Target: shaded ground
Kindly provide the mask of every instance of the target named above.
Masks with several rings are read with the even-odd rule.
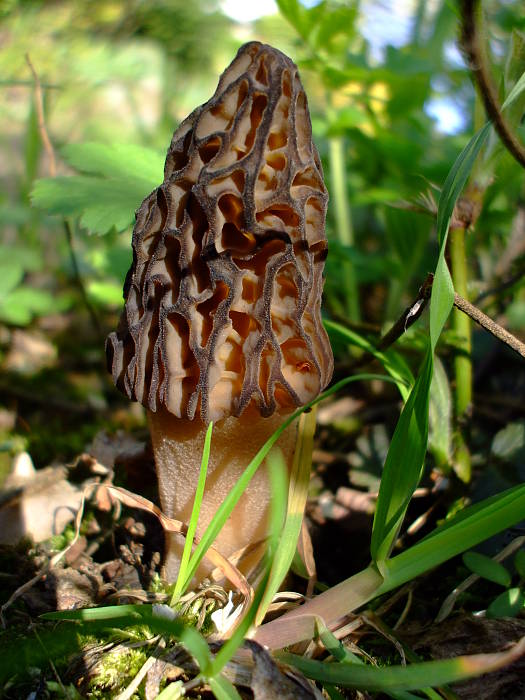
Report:
[[[78,540],[59,562],[51,566],[52,560],[75,536],[74,516],[87,483],[114,483],[156,501],[154,465],[141,409],[122,402],[99,367],[96,341],[85,342],[79,355],[66,353],[60,366],[49,361],[45,347],[29,351],[23,338],[7,338],[7,363],[0,381],[6,389],[6,407],[0,414],[0,428],[11,451],[2,453],[3,485],[0,498],[0,598],[2,605],[17,591],[16,600],[2,610],[7,629],[0,637],[0,644],[12,645],[10,634],[28,635],[37,616],[45,612],[122,603],[165,602],[169,596],[159,577],[164,534],[154,515],[112,502],[102,493],[87,502]],[[330,586],[368,565],[372,514],[382,466],[400,406],[392,387],[361,385],[321,407],[307,514],[319,581]],[[476,397],[470,434],[475,472],[471,485],[466,486],[431,462],[411,506],[399,546],[408,546],[430,530],[462,499],[479,500],[521,482],[525,476],[525,373],[521,364],[496,344],[488,349],[476,380]],[[444,599],[468,573],[459,559],[417,581],[386,607],[382,619],[390,630],[399,623],[394,636],[424,659],[500,650],[525,634],[525,619],[486,620],[475,616],[501,591],[496,584],[481,581],[458,599],[455,610],[443,624],[433,623]],[[129,648],[120,641],[83,639],[84,652],[59,655],[58,672],[44,662],[3,692],[6,698],[24,697],[49,683],[44,697],[64,697],[49,690],[57,679],[88,697],[112,697],[119,683],[102,675],[101,661],[110,651],[130,665]],[[458,698],[525,698],[523,660],[501,671],[456,687]],[[151,668],[147,697],[154,698],[161,680],[189,680],[193,664],[180,648],[173,648],[170,659]],[[365,623],[351,639],[374,658],[399,661],[398,649],[391,639]],[[523,523],[484,544],[484,551],[492,556],[515,537],[525,534]],[[225,603],[218,592],[201,597],[192,614],[203,618],[203,600],[211,600],[210,607]],[[294,576],[286,587],[304,593],[306,582]],[[145,661],[149,647],[135,654],[135,672]],[[27,540],[14,544],[24,530],[42,542],[36,545]],[[263,658],[246,651],[251,671]],[[257,684],[245,686],[246,697],[252,697]],[[39,573],[32,585],[24,586]]]

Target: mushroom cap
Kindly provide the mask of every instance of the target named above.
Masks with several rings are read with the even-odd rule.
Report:
[[[328,196],[317,149],[313,143],[307,100],[295,64],[279,50],[253,41],[241,47],[233,63],[223,72],[214,96],[185,119],[174,134],[167,154],[163,183],[146,198],[137,211],[132,241],[133,261],[124,286],[125,307],[117,331],[110,334],[106,343],[108,367],[118,388],[154,412],[163,407],[175,417],[193,419],[197,414],[205,423],[256,409],[263,416],[288,412],[314,398],[331,381],[333,357],[320,312],[327,243],[324,229]]]

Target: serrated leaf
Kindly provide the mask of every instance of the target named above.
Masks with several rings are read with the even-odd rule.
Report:
[[[68,217],[79,217],[82,225],[96,233],[106,233],[114,227],[119,231],[126,229],[133,221],[135,210],[152,188],[143,181],[132,178],[114,179],[105,179],[87,176],[73,176],[41,179],[37,181],[32,192],[32,200],[35,205],[46,210],[50,213]]]
[[[491,603],[487,609],[486,614],[488,618],[515,617],[525,606],[525,596],[520,588],[512,588],[502,593]]]
[[[134,144],[107,144],[92,142],[85,143],[69,144],[63,148],[62,152],[67,162],[79,172],[101,175],[109,179],[121,177],[125,179],[130,177],[147,182],[151,189],[160,183],[163,178],[164,156],[153,150]]]
[[[91,143],[70,145],[64,149],[69,162],[78,169],[92,174],[40,179],[36,182],[31,195],[33,204],[53,214],[69,217],[78,217],[82,225],[91,231],[102,234],[114,228],[121,232],[133,222],[135,211],[143,199],[163,180],[163,159],[154,151],[137,146],[120,144],[111,146]]]
[[[511,579],[510,572],[500,563],[484,555],[477,552],[470,551],[463,554],[463,561],[469,570],[481,577],[492,582],[506,587],[510,585]]]

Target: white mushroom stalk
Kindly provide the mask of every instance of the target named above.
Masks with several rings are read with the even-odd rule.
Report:
[[[320,315],[324,262],[327,250],[324,228],[327,198],[319,156],[312,140],[307,101],[295,65],[283,53],[255,41],[242,47],[220,79],[215,95],[184,120],[173,136],[166,160],[164,182],[143,202],[138,212],[132,241],[134,256],[124,289],[126,304],[118,330],[107,340],[108,365],[117,388],[147,408],[158,477],[161,506],[166,515],[188,522],[191,512],[207,425],[215,421],[207,482],[197,532],[201,536],[218,507],[256,453],[291,411],[316,397],[331,379],[333,358]],[[266,537],[270,490],[263,466],[256,474],[213,546],[226,556]],[[165,568],[168,579],[175,578],[184,542],[177,536],[168,537]],[[277,442],[288,464],[292,465],[296,430],[292,425]],[[203,566],[199,577],[210,572]]]

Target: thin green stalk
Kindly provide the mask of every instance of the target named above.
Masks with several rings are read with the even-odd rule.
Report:
[[[204,493],[209,459],[213,426],[213,422],[210,422],[206,433],[201,463],[197,488],[195,494],[192,512],[187,532],[177,580],[172,594],[171,605],[173,608],[183,592],[185,580],[196,530]]]
[[[346,247],[354,246],[354,236],[351,215],[346,188],[346,174],[344,148],[344,141],[342,137],[336,136],[329,139],[330,154],[331,198],[335,215],[337,236],[340,243]],[[356,322],[360,319],[358,289],[354,266],[351,260],[346,258],[341,261],[343,276],[343,287],[345,296],[346,310],[349,320]]]
[[[457,339],[458,350],[454,362],[455,385],[454,398],[454,403],[457,426],[455,458],[455,471],[464,482],[470,481],[471,475],[471,459],[463,434],[462,425],[468,417],[472,399],[472,370],[471,349],[472,345],[471,334],[471,322],[467,315],[454,307],[452,314],[452,323]],[[468,274],[465,244],[466,228],[459,226],[450,229],[449,238],[449,248],[452,278],[455,290],[460,296],[468,299]]]

